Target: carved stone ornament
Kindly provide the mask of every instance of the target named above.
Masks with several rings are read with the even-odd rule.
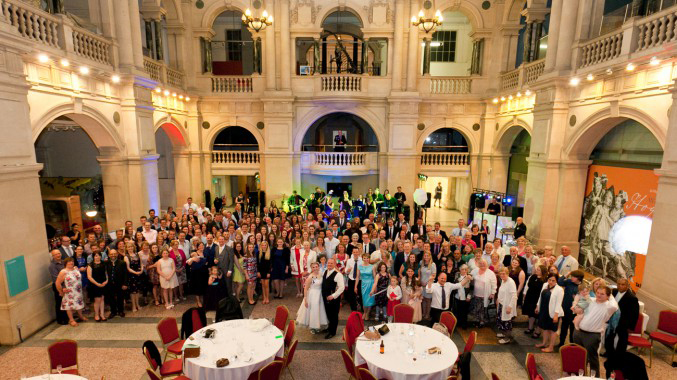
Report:
[[[316,6],[314,0],[296,0],[295,4],[290,8],[290,19],[293,24],[299,24],[299,20],[301,20],[301,24],[307,25],[308,24],[307,20],[309,19],[311,24],[315,24],[317,16],[322,7],[320,4]]]
[[[370,24],[382,25],[391,23],[393,16],[393,8],[391,5],[391,0],[370,0],[369,5],[366,5],[363,7],[364,11],[368,13],[368,20]]]

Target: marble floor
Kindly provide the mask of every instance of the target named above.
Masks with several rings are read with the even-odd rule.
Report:
[[[145,372],[147,364],[141,350],[142,343],[148,339],[155,340],[160,347],[156,324],[161,318],[169,316],[180,319],[181,314],[193,305],[190,299],[177,305],[175,309],[167,311],[163,307],[147,306],[135,313],[128,312],[126,318],[117,317],[104,323],[86,322],[75,328],[54,323],[47,326],[21,344],[13,347],[0,347],[0,380],[19,379],[23,376],[37,376],[48,371],[47,346],[60,339],[74,339],[79,343],[78,358],[83,376],[89,379],[101,379],[104,375],[106,380],[146,379]],[[471,374],[473,379],[490,379],[492,371],[501,379],[526,379],[524,364],[527,352],[535,353],[539,371],[546,380],[561,378],[559,354],[544,354],[534,347],[534,340],[522,333],[527,324],[520,315],[515,324],[515,342],[507,345],[498,345],[493,329],[486,327],[478,330],[478,342],[472,355]],[[325,341],[324,336],[311,334],[307,329],[297,328],[297,338],[300,344],[291,369],[296,380],[322,380],[346,379],[346,375],[340,355],[340,350],[345,347],[340,335]],[[282,300],[274,300],[268,305],[257,304],[253,307],[244,303],[243,310],[245,317],[262,318],[272,318],[277,305],[284,304],[290,309],[290,318],[294,318],[301,300],[294,297],[294,286],[290,281],[287,291],[288,295]],[[665,348],[657,348],[654,353],[653,368],[649,369],[650,379],[675,377],[677,371],[668,364],[669,354]],[[470,332],[458,328],[452,339],[461,351]],[[341,331],[349,314],[349,308],[345,306],[341,309],[339,331]],[[286,372],[283,379],[292,379]]]

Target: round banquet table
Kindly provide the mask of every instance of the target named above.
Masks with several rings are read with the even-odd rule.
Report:
[[[203,328],[195,332],[186,340],[186,344],[196,345],[200,347],[200,356],[195,358],[188,358],[184,360],[183,371],[186,376],[193,380],[237,380],[246,379],[254,372],[260,369],[274,360],[276,356],[284,357],[283,333],[277,328],[271,324],[261,331],[251,331],[255,320],[241,319],[216,323]],[[216,361],[222,358],[227,358],[230,363],[226,367],[217,368]],[[215,330],[215,337],[208,339],[203,337],[205,330],[210,328]]]
[[[80,376],[68,374],[46,374],[34,377],[26,378],[26,380],[88,380],[85,378]]]
[[[387,323],[390,332],[382,337],[385,349],[384,354],[380,354],[380,346],[381,340],[373,341],[366,340],[362,335],[357,339],[355,350],[355,365],[367,364],[368,368],[376,378],[384,378],[394,380],[445,380],[449,375],[458,355],[458,351],[453,341],[441,333],[430,328],[414,324],[396,323]],[[428,348],[437,347],[441,349],[441,354],[427,354]]]
[[[565,377],[558,379],[561,380],[604,380],[601,378],[586,376],[567,376],[569,377]]]

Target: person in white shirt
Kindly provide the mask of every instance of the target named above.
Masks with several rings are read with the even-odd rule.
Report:
[[[559,323],[559,318],[565,314],[562,308],[562,302],[564,295],[564,289],[557,284],[558,276],[554,274],[547,275],[547,281],[543,284],[541,294],[537,303],[535,314],[538,314],[538,327],[542,330],[543,342],[535,346],[541,348],[543,352],[553,352]]]
[[[209,215],[210,213],[209,207],[208,209],[203,201],[196,210],[198,218],[199,223],[206,223],[206,217],[202,214],[206,211]]]
[[[463,219],[459,219],[458,222],[458,227],[453,229],[452,231],[452,235],[464,238],[466,234],[467,232],[468,234],[469,230],[465,228],[465,220]]]
[[[480,327],[484,327],[487,321],[487,307],[489,306],[490,300],[493,300],[497,289],[497,280],[494,272],[488,269],[488,263],[480,258],[478,263],[478,267],[471,272],[471,276],[473,280],[474,289],[471,309],[474,310],[474,316],[476,321]]]
[[[491,263],[492,262],[491,257],[491,255],[493,251],[493,244],[491,243],[486,243],[484,249],[482,256],[482,260],[483,258],[487,263]]]
[[[150,243],[155,243],[157,239],[157,234],[158,234],[156,230],[151,229],[151,223],[147,221],[147,222],[144,223],[142,234],[143,235],[145,240]]]
[[[371,253],[370,258],[370,263],[372,264],[376,264],[377,262],[381,261],[383,256],[383,252],[387,252],[387,243],[388,242],[384,241],[380,244],[379,250],[376,250]]]
[[[339,240],[333,237],[333,233],[330,229],[326,231],[325,246],[325,252],[327,256],[328,259],[332,258],[334,255],[337,247],[339,243]]]
[[[336,268],[336,261],[333,257],[327,260],[327,268],[322,277],[322,296],[325,307],[325,309],[329,323],[327,328],[321,332],[326,332],[325,339],[330,339],[336,335],[336,330],[338,325],[341,302],[340,296],[345,289],[344,277]]]
[[[566,277],[569,273],[573,271],[578,269],[579,264],[577,260],[571,256],[571,249],[567,246],[561,246],[561,256],[558,257],[554,264],[557,268],[560,276]]]
[[[362,264],[362,259],[360,253],[359,247],[350,245],[347,247],[352,247],[351,257],[346,261],[345,269],[345,273],[347,276],[348,281],[348,285],[346,291],[346,298],[351,308],[351,311],[357,311],[358,307],[357,296],[354,289],[355,289],[356,281],[359,282],[359,277],[357,277],[358,271],[358,266]]]
[[[594,370],[599,375],[599,363],[598,350],[601,340],[601,336],[604,332],[608,321],[618,308],[617,303],[609,300],[611,293],[611,289],[605,285],[600,287],[596,290],[594,301],[589,304],[582,319],[579,324],[579,329],[574,332],[573,342],[580,345],[587,349],[587,357],[591,372]]]
[[[198,209],[198,205],[194,203],[193,202],[192,197],[188,197],[187,200],[187,204],[186,202],[183,206],[183,214],[188,214],[188,210],[191,209],[192,209],[195,211],[199,210]]]
[[[504,267],[498,272],[501,279],[501,285],[498,292],[496,302],[498,306],[497,312],[498,314],[497,327],[499,331],[497,335],[500,344],[506,344],[512,342],[512,320],[517,314],[517,302],[518,294],[516,285],[514,281],[509,275],[509,269]]]
[[[443,311],[449,310],[450,306],[450,298],[452,291],[460,289],[468,283],[472,278],[471,276],[466,276],[460,283],[454,284],[447,282],[447,275],[443,271],[438,278],[438,282],[433,283],[434,278],[431,276],[428,280],[426,287],[426,292],[433,295],[432,296],[430,316],[432,324],[439,322],[440,316]]]

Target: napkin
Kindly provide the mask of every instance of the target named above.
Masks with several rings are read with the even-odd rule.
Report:
[[[258,332],[262,331],[266,328],[272,324],[269,320],[262,318],[254,320],[249,324],[249,329],[253,332]]]

